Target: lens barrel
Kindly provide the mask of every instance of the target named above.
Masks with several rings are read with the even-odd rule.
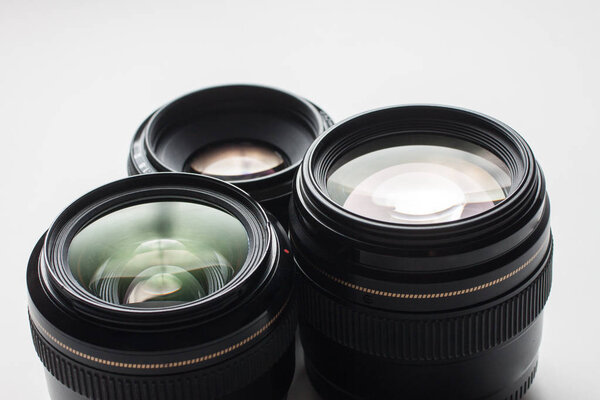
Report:
[[[108,184],[85,195],[66,208],[36,245],[29,261],[27,276],[31,330],[36,350],[46,369],[51,398],[55,400],[93,399],[97,400],[160,399],[284,399],[294,373],[295,304],[293,300],[293,266],[283,228],[243,191],[228,183],[206,176],[178,173],[159,173],[132,177]],[[244,240],[237,240],[229,236],[233,232]],[[133,299],[132,303],[121,301],[125,296]],[[119,237],[123,230],[126,241]]]
[[[521,399],[534,378],[542,330],[542,312],[551,288],[552,240],[549,222],[550,209],[542,172],[526,142],[510,127],[484,115],[460,109],[421,105],[392,107],[368,112],[339,123],[317,139],[308,151],[296,179],[290,213],[290,236],[298,271],[300,331],[309,378],[326,399],[376,399],[387,398],[509,400]],[[383,191],[367,185],[382,171],[397,167],[376,156],[369,165],[379,165],[369,177],[362,167],[334,182],[339,185],[332,189],[331,178],[352,161],[381,150],[433,144],[439,147],[458,148],[493,161],[495,166],[473,163],[479,171],[465,178],[463,169],[455,168],[437,153],[407,152],[405,157],[415,157],[413,165],[395,170],[392,183],[407,183],[410,190]],[[506,196],[489,197],[489,190],[476,193],[479,199],[484,192],[486,205],[477,212],[466,212],[475,183],[487,189],[496,181]],[[415,215],[423,220],[438,215],[453,216],[433,223],[408,223]],[[446,195],[447,200],[415,195],[413,190]],[[353,193],[364,201],[348,205]],[[400,219],[394,223],[393,215],[405,210]],[[434,202],[423,206],[421,199]],[[455,202],[462,207],[456,214]],[[396,157],[396,165],[405,161]]]
[[[248,192],[285,225],[288,220],[288,205],[292,188],[292,181],[304,154],[314,139],[332,124],[330,117],[318,107],[303,98],[276,89],[250,85],[229,85],[200,90],[177,99],[154,112],[139,128],[132,141],[128,163],[129,175],[159,172],[192,172],[214,176],[232,183]]]

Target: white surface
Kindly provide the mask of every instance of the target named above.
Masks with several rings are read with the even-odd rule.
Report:
[[[310,98],[339,120],[364,110],[391,104],[421,102],[457,105],[487,113],[511,125],[527,139],[545,171],[553,208],[552,223],[555,235],[555,283],[546,314],[539,372],[528,400],[600,399],[598,301],[600,274],[598,249],[600,90],[600,4],[596,1],[349,1],[303,1],[296,6],[279,1],[196,1],[192,2],[58,1],[0,0],[0,121],[2,160],[0,208],[3,262],[0,376],[0,398],[47,399],[43,373],[30,341],[26,316],[25,267],[31,248],[61,209],[88,190],[126,175],[125,163],[131,137],[137,127],[153,109],[191,90],[222,83],[250,82],[280,87]],[[307,385],[296,385],[290,400],[309,399]]]

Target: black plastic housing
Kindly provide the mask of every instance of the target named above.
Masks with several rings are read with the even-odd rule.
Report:
[[[299,316],[301,336],[309,375],[316,388],[326,399],[366,399],[397,398],[483,400],[520,399],[527,390],[535,374],[542,329],[542,311],[551,288],[552,242],[549,221],[549,204],[542,172],[524,140],[512,128],[481,114],[449,107],[418,105],[393,107],[368,112],[339,123],[315,141],[307,153],[296,180],[290,212],[290,235],[295,260],[299,270]],[[428,225],[405,225],[375,221],[350,212],[333,202],[327,195],[326,182],[330,167],[343,155],[382,138],[418,134],[447,136],[472,142],[492,152],[506,164],[513,182],[507,199],[486,212],[462,220]]]
[[[287,167],[273,174],[250,179],[229,181],[249,193],[277,218],[282,224],[287,225],[288,217],[288,208],[293,179],[305,153],[312,142],[333,123],[330,117],[318,107],[303,98],[276,89],[250,85],[230,85],[208,88],[191,93],[163,106],[147,118],[137,131],[132,142],[128,162],[129,175],[157,172],[183,172],[187,158],[199,149],[218,142],[250,139],[265,142],[280,150],[290,162]]]
[[[36,350],[47,370],[49,388],[53,400],[88,399],[101,400],[166,399],[242,399],[255,398],[279,400],[286,396],[294,371],[295,304],[293,300],[293,265],[289,255],[287,239],[281,226],[244,192],[228,183],[200,175],[176,173],[158,173],[132,177],[111,183],[89,193],[76,201],[63,212],[37,244],[30,258],[27,275],[31,329]],[[90,221],[114,210],[139,202],[176,200],[210,204],[234,215],[244,224],[249,236],[249,250],[246,262],[232,281],[219,291],[197,301],[160,309],[131,308],[108,303],[93,296],[78,284],[70,272],[66,262],[66,253],[73,236]]]

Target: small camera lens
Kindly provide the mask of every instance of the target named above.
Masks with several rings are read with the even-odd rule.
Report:
[[[255,398],[279,400],[286,396],[294,371],[295,305],[293,300],[293,271],[286,236],[281,226],[244,192],[229,183],[206,176],[176,173],[158,173],[132,177],[103,186],[78,199],[59,216],[34,249],[28,267],[29,312],[33,339],[38,355],[46,368],[50,393],[52,400],[104,399],[244,399]]]
[[[549,203],[542,172],[526,142],[513,129],[484,115],[459,109],[433,106],[406,106],[386,108],[358,115],[331,128],[310,147],[296,179],[290,214],[290,236],[299,273],[299,323],[308,375],[323,398],[382,399],[402,398],[476,400],[519,399],[525,394],[535,375],[542,330],[542,312],[551,288],[552,242],[549,221]]]
[[[278,90],[259,86],[245,85],[231,85],[210,88],[191,93],[173,101],[151,114],[138,130],[132,142],[128,164],[129,175],[159,172],[189,172],[213,176],[233,183],[246,191],[277,217],[283,224],[287,224],[289,203],[293,178],[305,152],[313,141],[332,124],[331,119],[319,108],[303,98]]]

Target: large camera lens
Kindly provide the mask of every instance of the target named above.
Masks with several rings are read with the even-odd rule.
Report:
[[[182,97],[157,110],[138,129],[131,146],[128,168],[130,174],[152,173],[158,171],[179,171],[208,175],[231,182],[248,192],[283,223],[288,223],[288,206],[293,178],[305,152],[316,137],[332,124],[330,118],[315,105],[302,98],[277,90],[258,86],[236,85],[217,87],[201,90]]]
[[[35,248],[28,266],[29,309],[32,335],[37,352],[46,368],[51,398],[56,400],[107,399],[281,399],[285,397],[294,371],[295,308],[292,300],[293,270],[285,235],[281,226],[243,191],[223,181],[201,175],[174,173],[161,173],[136,176],[112,183],[93,191],[76,201],[61,214]]]
[[[372,111],[347,120],[332,128],[309,148],[296,180],[291,210],[290,235],[299,272],[300,330],[309,378],[326,399],[364,399],[399,398],[481,400],[514,400],[522,397],[534,379],[542,330],[542,310],[550,292],[552,249],[548,200],[542,173],[525,141],[511,128],[484,115],[458,109],[432,106],[401,106]]]

